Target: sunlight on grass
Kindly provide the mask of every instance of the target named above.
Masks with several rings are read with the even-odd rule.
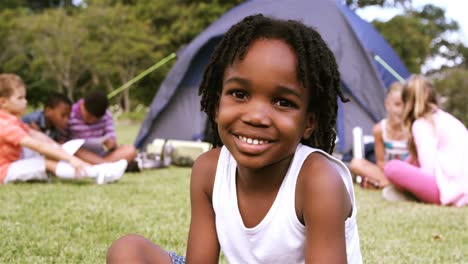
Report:
[[[184,255],[190,218],[189,187],[190,168],[171,167],[166,169],[151,170],[138,173],[127,174],[119,183],[100,186],[90,181],[66,182],[55,180],[51,183],[26,183],[0,186],[0,202],[2,206],[0,213],[0,263],[104,263],[107,249],[114,240],[125,234],[137,232],[165,248]],[[356,194],[358,205],[358,222],[361,241],[361,248],[365,263],[467,263],[468,257],[468,233],[466,229],[468,221],[468,208],[451,208],[412,203],[391,203],[384,201],[378,191],[364,191],[356,186]],[[133,143],[139,124],[118,125],[118,140],[123,143]]]

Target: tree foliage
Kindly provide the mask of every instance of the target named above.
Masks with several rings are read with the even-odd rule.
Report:
[[[241,0],[101,0],[84,0],[75,6],[72,0],[2,0],[0,4],[0,72],[14,72],[22,76],[28,85],[28,100],[34,105],[43,100],[50,91],[64,92],[75,100],[91,89],[100,89],[110,92],[171,53],[176,52],[192,40],[211,23],[232,7],[244,1]],[[405,13],[386,22],[373,21],[377,28],[389,42],[412,72],[419,72],[421,66],[428,58],[439,55],[457,62],[456,64],[468,66],[468,48],[461,44],[448,41],[444,35],[459,28],[456,23],[446,19],[444,11],[438,7],[429,5],[420,10],[412,9],[412,0],[342,0],[354,9],[372,5],[403,8]],[[113,99],[115,103],[120,103],[127,110],[140,103],[149,105],[161,82],[173,63],[173,61],[147,76],[118,96]]]
[[[100,87],[108,92],[130,80],[140,72],[153,65],[162,54],[153,50],[157,39],[149,24],[139,19],[133,10],[126,6],[121,5],[117,5],[111,8],[103,6],[90,6],[85,13],[80,14],[84,27],[88,29],[89,33],[88,41],[94,47],[89,50],[92,63],[90,66],[94,87]],[[130,92],[127,88],[119,98],[122,102],[124,109],[130,110]]]
[[[20,8],[29,9],[30,11],[37,12],[50,8],[70,8],[74,7],[72,0],[2,0],[0,3],[0,10],[7,9],[16,9]]]
[[[457,68],[455,69],[447,69],[442,73],[442,77],[435,81],[435,85],[440,93],[445,99],[443,103],[443,108],[452,114],[460,120],[468,127],[468,77],[468,69]]]
[[[17,43],[22,43],[22,49],[17,51],[16,56],[28,55],[27,64],[32,73],[40,80],[52,80],[55,84],[57,90],[66,94],[71,98],[74,98],[74,93],[83,89],[84,85],[80,82],[89,69],[89,58],[85,52],[89,49],[88,38],[88,32],[87,28],[81,26],[80,20],[70,16],[62,9],[53,9],[34,16],[25,16],[18,19],[18,29],[22,34],[13,35],[17,37],[11,38],[9,45],[13,46]]]
[[[430,54],[430,49],[431,37],[422,33],[424,27],[416,17],[399,15],[386,22],[373,21],[373,23],[376,28],[384,37],[403,61],[410,72],[419,73],[423,64],[424,64],[425,60]]]
[[[421,71],[421,67],[428,59],[436,57],[444,58],[448,61],[457,64],[462,56],[460,52],[459,43],[451,41],[446,37],[448,33],[457,31],[459,27],[457,22],[446,18],[444,10],[434,5],[428,4],[418,11],[413,9],[402,15],[395,16],[387,22],[373,21],[374,25],[395,50],[402,59],[411,72],[418,73]]]

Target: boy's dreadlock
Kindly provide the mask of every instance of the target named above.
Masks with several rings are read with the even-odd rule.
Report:
[[[301,142],[306,145],[324,150],[329,153],[333,152],[336,136],[335,126],[338,105],[337,97],[346,102],[340,88],[340,76],[334,56],[319,34],[313,29],[299,22],[291,20],[281,20],[265,17],[260,14],[247,17],[232,27],[225,35],[216,48],[205,71],[199,91],[201,98],[201,110],[207,113],[212,131],[211,140],[214,146],[223,146],[217,130],[217,125],[215,121],[216,109],[219,103],[224,73],[227,67],[232,64],[237,58],[242,60],[247,52],[250,45],[257,39],[279,39],[285,41],[295,51],[298,62],[297,69],[298,79],[306,89],[310,90],[310,99],[308,111],[314,114],[316,127],[310,138]]]

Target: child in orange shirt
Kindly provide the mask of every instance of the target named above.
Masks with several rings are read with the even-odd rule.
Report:
[[[39,131],[32,130],[18,118],[25,112],[27,104],[25,85],[19,76],[12,74],[0,74],[0,127],[3,127],[0,131],[0,183],[6,183],[18,181],[39,180],[43,180],[47,178],[46,172],[51,172],[60,178],[69,179],[88,177],[95,178],[98,183],[104,183],[118,181],[122,176],[127,166],[127,160],[122,160],[112,163],[107,163],[93,166],[66,152],[55,142]],[[24,151],[26,148],[33,151]]]

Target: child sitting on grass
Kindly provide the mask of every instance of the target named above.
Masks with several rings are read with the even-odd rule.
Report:
[[[215,148],[202,154],[196,161],[193,167],[190,187],[191,219],[186,256],[187,263],[218,263],[221,249],[230,263],[362,263],[356,216],[356,206],[351,175],[344,164],[330,155],[334,147],[338,98],[344,99],[341,90],[340,76],[334,56],[317,31],[297,21],[272,19],[261,15],[253,15],[245,18],[226,33],[215,50],[206,69],[200,88],[202,110],[206,112],[214,135],[212,142]],[[164,250],[139,235],[127,235],[114,242],[108,252],[107,263],[185,263],[185,258]]]
[[[384,168],[385,175],[396,188],[389,186],[383,190],[383,195],[387,200],[391,200],[407,192],[413,195],[419,200],[427,203],[462,207],[468,205],[468,131],[464,124],[452,115],[444,111],[438,106],[437,93],[431,81],[420,75],[413,75],[404,85],[402,96],[404,104],[403,120],[407,130],[411,131],[409,143],[410,158],[406,161],[394,160],[388,162]]]
[[[53,92],[48,97],[44,105],[44,110],[38,110],[27,115],[23,116],[22,120],[30,126],[31,128],[42,132],[58,143],[65,143],[66,137],[66,133],[68,126],[68,121],[71,113],[72,103],[68,97],[59,93]],[[114,153],[117,155],[103,156],[99,155],[86,148],[81,148],[75,155],[91,164],[99,164],[116,161],[123,157],[118,153]],[[135,149],[130,146],[128,147],[123,147],[131,152]],[[130,159],[133,155],[128,155]],[[127,168],[128,171],[130,165]]]
[[[44,133],[52,139],[57,142],[63,143],[64,139],[64,132],[67,127],[67,123],[70,115],[72,102],[68,97],[63,94],[55,92],[51,92],[48,96],[44,105],[44,109],[35,111],[24,116],[23,115],[22,121],[30,126],[30,128],[40,131]]]
[[[19,76],[12,74],[0,74],[0,128],[0,171],[0,183],[6,183],[18,181],[41,180],[47,179],[47,172],[51,172],[60,178],[67,179],[72,179],[88,177],[95,178],[98,183],[104,183],[118,181],[122,176],[127,166],[127,160],[121,160],[117,162],[92,166],[78,158],[64,151],[59,145],[44,134],[38,131],[31,129],[18,118],[26,109],[27,104],[25,87],[24,83]],[[24,151],[27,149],[31,151]]]
[[[409,135],[403,123],[403,105],[402,96],[403,84],[399,82],[394,82],[388,89],[384,104],[387,112],[387,117],[373,126],[374,146],[374,151],[376,159],[376,164],[365,159],[353,158],[349,166],[352,173],[361,177],[360,185],[364,188],[382,188],[388,185],[389,181],[385,176],[383,170],[386,163],[393,159],[405,160],[409,153],[407,146],[407,142]]]
[[[130,171],[138,171],[138,167],[135,158],[137,154],[135,147],[131,145],[119,145],[117,143],[113,119],[111,113],[107,110],[109,102],[106,94],[101,91],[92,91],[73,105],[70,117],[68,121],[66,132],[66,137],[68,140],[73,139],[85,139],[85,144],[77,151],[76,156],[90,163],[95,164],[106,162],[111,162],[123,159],[127,160]]]

